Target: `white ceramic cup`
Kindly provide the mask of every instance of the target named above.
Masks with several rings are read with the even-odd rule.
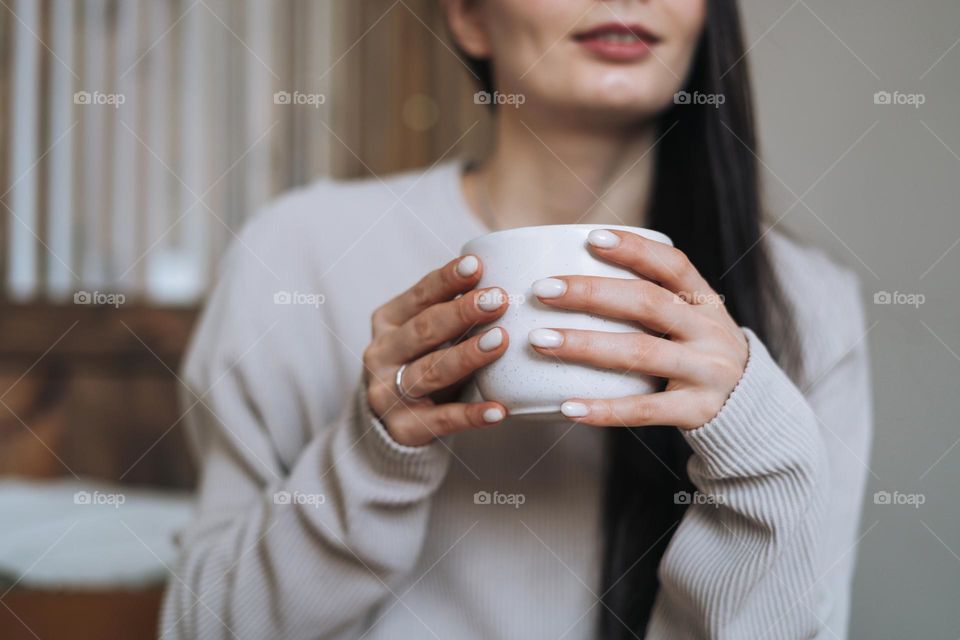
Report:
[[[658,385],[656,379],[634,372],[624,372],[561,361],[554,357],[536,352],[528,342],[528,333],[537,328],[567,328],[613,332],[634,332],[643,330],[638,324],[587,313],[550,307],[542,303],[531,291],[533,282],[542,278],[565,275],[583,275],[631,279],[639,279],[638,275],[626,268],[596,258],[587,241],[588,233],[595,229],[610,229],[629,232],[672,245],[672,241],[662,233],[637,227],[606,225],[573,224],[524,227],[494,232],[467,242],[462,248],[461,255],[474,254],[482,260],[484,272],[477,288],[500,287],[508,294],[510,305],[505,314],[492,324],[476,328],[478,333],[491,326],[501,326],[509,333],[510,341],[507,351],[497,360],[478,371],[475,379],[478,390],[485,400],[501,402],[515,416],[554,416],[559,413],[561,403],[572,398],[613,398],[654,392]]]

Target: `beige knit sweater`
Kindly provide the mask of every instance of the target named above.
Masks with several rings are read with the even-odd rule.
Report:
[[[361,392],[361,355],[370,338],[369,316],[376,307],[458,253],[461,243],[484,232],[460,195],[458,164],[444,164],[428,172],[354,183],[320,182],[283,198],[250,223],[230,248],[184,366],[186,419],[201,472],[196,518],[180,540],[182,555],[170,580],[159,630],[164,638],[311,638],[574,639],[594,637],[599,613],[603,483],[602,430],[560,422],[545,424],[508,420],[496,429],[466,433],[416,449],[396,444],[371,414]],[[702,494],[686,512],[660,565],[661,588],[648,633],[648,638],[844,638],[871,432],[871,406],[864,322],[856,278],[818,253],[772,233],[766,237],[801,330],[806,373],[795,387],[749,330],[750,357],[742,379],[715,420],[685,435],[694,452],[688,471]]]

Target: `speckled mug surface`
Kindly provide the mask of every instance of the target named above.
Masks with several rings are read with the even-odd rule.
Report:
[[[510,305],[505,314],[493,324],[476,328],[477,333],[491,326],[502,326],[510,336],[509,348],[499,359],[478,371],[475,379],[478,390],[484,399],[503,403],[512,415],[539,416],[559,415],[562,402],[572,398],[612,398],[654,392],[658,386],[656,379],[634,372],[622,372],[560,361],[556,358],[536,352],[527,341],[529,332],[537,328],[569,328],[613,332],[632,332],[643,330],[638,324],[576,311],[553,308],[541,303],[531,290],[534,281],[554,276],[577,275],[638,279],[637,275],[628,269],[596,258],[587,244],[587,235],[594,229],[609,229],[634,233],[672,246],[672,242],[665,234],[642,228],[626,226],[575,224],[525,227],[497,231],[469,241],[462,248],[461,255],[474,254],[482,260],[484,272],[477,288],[499,287],[508,293]]]

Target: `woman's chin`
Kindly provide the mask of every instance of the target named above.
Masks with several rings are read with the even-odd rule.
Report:
[[[566,103],[566,107],[582,115],[595,114],[600,117],[611,118],[620,121],[632,122],[641,119],[655,117],[670,107],[673,99],[672,93],[665,93],[662,89],[652,90],[639,82],[628,83],[607,80],[599,83],[594,82],[573,93],[568,99],[556,101]],[[559,103],[558,108],[563,108]]]
[[[555,112],[567,111],[580,123],[594,123],[605,128],[622,126],[624,127],[657,117],[669,107],[669,101],[665,101],[661,98],[653,98],[649,96],[637,96],[625,97],[621,96],[616,98],[602,97],[568,103],[564,106],[556,105]]]

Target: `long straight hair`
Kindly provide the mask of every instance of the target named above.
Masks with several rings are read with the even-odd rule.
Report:
[[[787,370],[795,374],[800,365],[792,316],[775,279],[763,236],[755,122],[740,17],[736,0],[709,0],[706,22],[684,92],[714,99],[681,101],[661,116],[654,188],[648,219],[650,226],[669,235],[679,249],[683,250],[714,290],[725,297],[726,306],[737,323],[752,329]],[[605,548],[602,585],[601,637],[613,639],[643,637],[659,590],[658,567],[688,505],[676,494],[695,491],[686,470],[691,451],[679,430],[672,427],[610,429],[604,513]]]
[[[762,213],[751,89],[737,0],[709,0],[705,24],[684,89],[693,98],[689,101],[679,100],[659,117],[660,142],[657,147],[653,190],[647,225],[669,235],[718,294],[724,295],[726,306],[737,323],[753,330],[785,369],[794,374],[801,366],[792,316],[775,279],[762,231]],[[675,494],[695,491],[686,470],[691,450],[676,427],[611,428],[608,432],[607,471],[603,518],[604,539],[599,636],[608,639],[644,637],[659,588],[658,566],[688,506]],[[490,63],[465,57],[484,89],[493,92],[493,75]],[[699,95],[714,97],[705,101],[694,98]]]

